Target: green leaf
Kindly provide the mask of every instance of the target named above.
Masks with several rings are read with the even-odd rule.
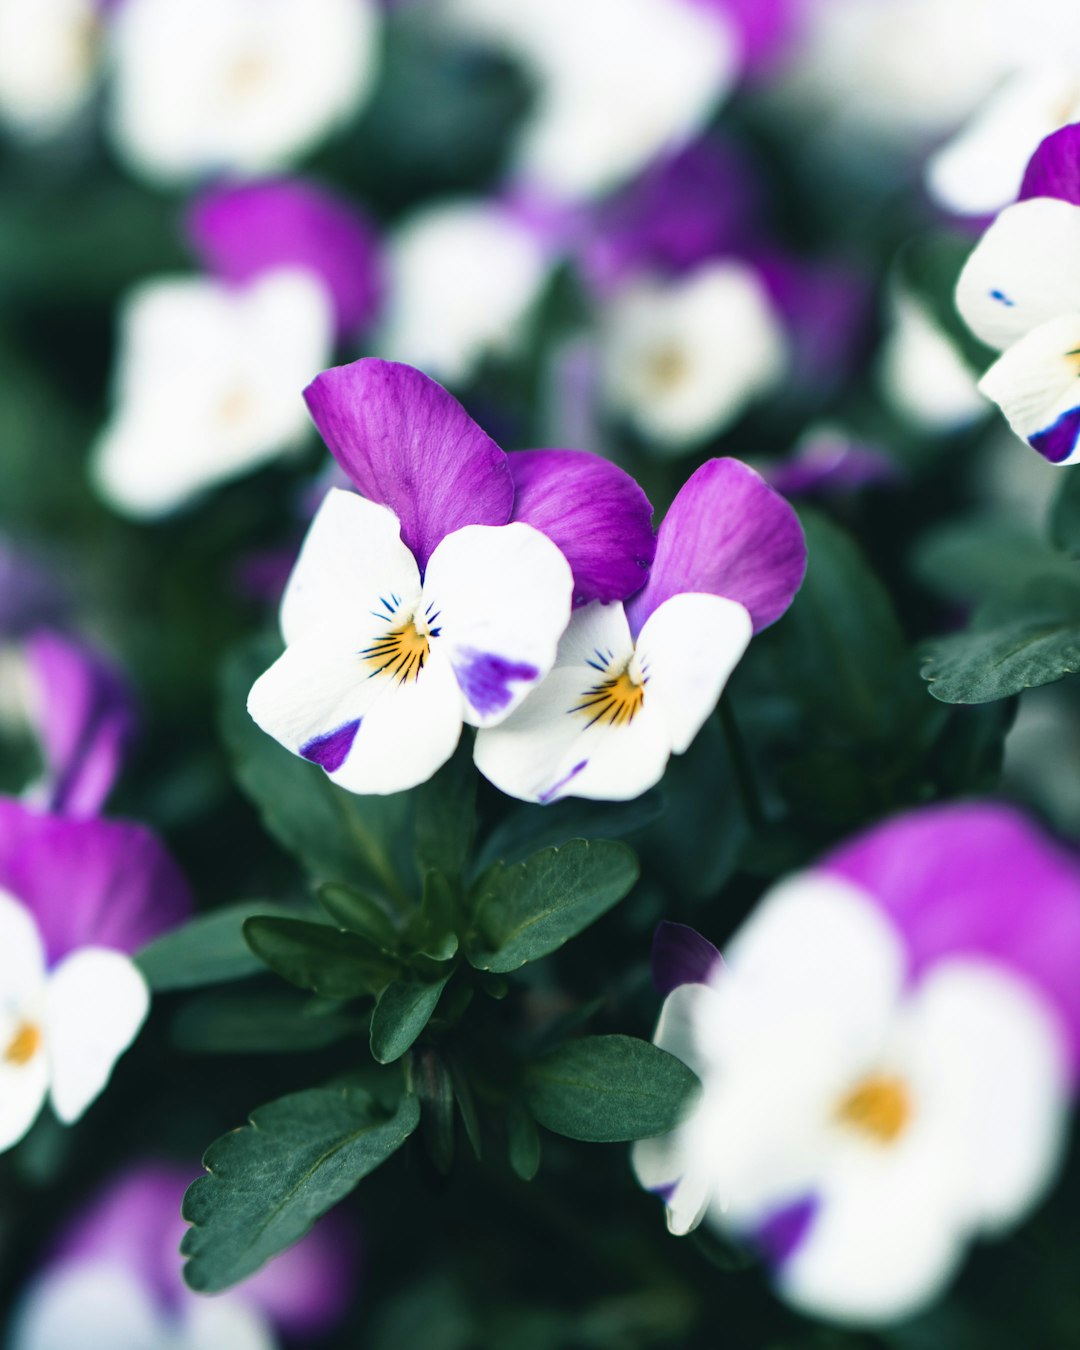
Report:
[[[453,1084],[456,1101],[467,1137],[475,1157],[479,1161],[482,1156],[482,1142],[479,1118],[472,1089],[467,1074],[453,1054],[448,1054],[447,1061]]]
[[[1040,577],[1056,576],[1068,579],[1077,575],[1077,566],[1028,526],[1009,518],[980,516],[950,521],[929,532],[918,541],[912,554],[913,569],[922,582],[936,592],[950,599],[971,603],[1012,592]]]
[[[241,648],[227,662],[223,673],[221,719],[223,737],[232,757],[237,780],[258,810],[266,828],[284,848],[295,855],[316,880],[343,883],[399,900],[404,898],[402,878],[413,876],[412,849],[413,803],[407,792],[386,796],[358,796],[336,786],[319,767],[289,753],[252,722],[246,710],[247,695],[256,678],[279,656],[281,645],[264,639]]]
[[[454,1126],[454,1089],[448,1068],[436,1051],[429,1046],[415,1055],[413,1065],[413,1085],[421,1107],[421,1135],[436,1171],[444,1175],[448,1173],[453,1162],[455,1141]]]
[[[312,1224],[401,1146],[419,1123],[419,1107],[415,1096],[404,1096],[394,1115],[387,1115],[364,1089],[312,1089],[287,1096],[253,1112],[248,1126],[225,1135],[210,1146],[203,1161],[209,1175],[194,1182],[184,1198],[183,1216],[193,1227],[186,1233],[180,1250],[189,1258],[184,1273],[189,1287],[206,1294],[226,1289],[261,1267],[268,1259],[304,1236]]]
[[[431,871],[425,876],[423,894],[420,910],[406,932],[406,939],[414,951],[437,962],[449,960],[456,954],[459,944],[456,928],[457,914],[456,896],[453,886],[442,873]]]
[[[466,939],[466,956],[476,968],[502,974],[519,968],[527,962],[549,955],[600,917],[628,893],[639,877],[638,859],[626,845],[608,841],[573,840],[560,848],[549,848],[512,867],[495,866],[479,881],[475,894],[475,926]]]
[[[512,1102],[507,1109],[506,1118],[508,1157],[513,1170],[523,1181],[532,1181],[540,1167],[541,1143],[539,1132],[532,1116],[518,1102]]]
[[[1072,559],[1080,558],[1080,480],[1074,472],[1066,471],[1061,476],[1063,481],[1053,501],[1049,521],[1052,542]]]
[[[681,1061],[648,1042],[621,1035],[588,1036],[572,1042],[527,1066],[524,1079],[525,1101],[536,1120],[551,1131],[575,1139],[593,1142],[619,1142],[655,1136],[673,1129],[684,1117],[700,1088],[696,1075]]]
[[[318,888],[316,893],[318,901],[337,927],[353,932],[388,954],[395,954],[400,944],[400,937],[390,913],[380,900],[369,894],[353,888],[331,883]]]
[[[380,1063],[385,1064],[397,1060],[410,1048],[427,1025],[449,978],[449,974],[433,984],[410,980],[399,980],[387,986],[380,995],[371,1019],[370,1046],[372,1055]]]
[[[308,1052],[323,1048],[358,1030],[357,1024],[350,1018],[335,1011],[319,1016],[310,1016],[310,1003],[282,987],[280,991],[215,992],[194,997],[178,1011],[171,1025],[172,1040],[177,1049],[190,1053],[231,1054],[287,1053]]]
[[[620,839],[659,820],[665,810],[665,795],[658,789],[654,789],[631,801],[614,803],[566,799],[547,805],[528,804],[515,807],[483,843],[472,870],[474,880],[494,863],[501,862],[508,865],[523,861],[542,848],[563,845],[574,839]]]
[[[1048,579],[1006,596],[991,600],[977,610],[967,631],[937,639],[925,645],[922,672],[934,697],[946,703],[985,703],[1043,685],[1080,670],[1080,584]]]
[[[421,872],[437,871],[453,881],[462,877],[469,856],[476,827],[475,802],[478,776],[472,759],[472,737],[466,733],[453,757],[435,776],[416,791],[416,852]]]
[[[253,916],[294,916],[297,910],[266,901],[248,901],[230,905],[212,913],[197,916],[180,928],[159,937],[142,949],[134,959],[154,994],[222,983],[264,972],[264,964],[251,950],[244,939],[243,923]]]
[[[330,999],[342,999],[376,994],[400,973],[400,965],[362,938],[326,925],[289,919],[254,917],[244,924],[244,936],[252,950],[269,967],[292,984]]]

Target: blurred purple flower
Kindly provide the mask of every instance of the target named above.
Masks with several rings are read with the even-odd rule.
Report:
[[[901,467],[880,447],[853,438],[840,429],[823,427],[806,433],[788,458],[758,463],[759,472],[775,489],[786,495],[828,495],[848,493],[865,487],[897,482],[903,475]]]
[[[220,184],[205,191],[189,208],[186,224],[188,237],[204,268],[217,279],[242,285],[276,268],[296,268],[311,274],[323,285],[332,302],[339,339],[353,338],[369,326],[377,314],[381,296],[379,245],[374,227],[357,207],[322,188],[297,178],[279,178],[247,183]]]
[[[20,636],[31,629],[58,621],[69,609],[69,600],[61,581],[50,569],[23,550],[15,547],[10,541],[0,537],[0,638]]]
[[[133,1349],[132,1326],[139,1328],[138,1350],[226,1350],[276,1344],[275,1333],[304,1340],[322,1334],[339,1322],[353,1299],[358,1281],[359,1246],[354,1229],[337,1213],[322,1221],[302,1240],[229,1294],[208,1300],[194,1294],[184,1285],[179,1245],[186,1227],[180,1207],[190,1174],[174,1164],[144,1163],[118,1176],[70,1224],[44,1268],[25,1295],[18,1316],[11,1350],[99,1350],[119,1344]],[[115,1297],[102,1299],[103,1288]]]

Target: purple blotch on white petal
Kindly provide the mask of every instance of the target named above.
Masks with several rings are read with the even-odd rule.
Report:
[[[538,798],[539,804],[548,804],[574,779],[588,766],[588,759],[584,759],[578,763],[565,775],[547,790],[539,794]]]
[[[808,1234],[819,1206],[819,1200],[814,1196],[809,1196],[771,1213],[758,1228],[755,1234],[755,1242],[770,1266],[775,1268],[783,1264],[797,1249]]]
[[[657,926],[652,945],[651,962],[653,983],[658,992],[665,997],[681,985],[691,983],[707,984],[723,962],[720,952],[715,946],[694,929],[686,925],[664,921]]]
[[[339,769],[347,757],[355,740],[362,719],[355,719],[328,733],[315,737],[300,747],[300,756],[321,766],[326,772],[331,773]]]
[[[1049,427],[1028,436],[1028,442],[1034,449],[1051,463],[1061,463],[1069,458],[1075,450],[1080,433],[1080,407],[1076,407],[1061,414]]]
[[[535,681],[539,675],[538,669],[531,664],[511,661],[492,653],[470,651],[461,653],[455,658],[454,667],[459,684],[467,700],[480,716],[487,716],[499,712],[508,706],[515,696],[510,686],[512,682]]]

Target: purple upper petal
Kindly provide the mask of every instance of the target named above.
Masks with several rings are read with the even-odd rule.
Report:
[[[1080,1066],[1080,857],[1053,841],[1015,809],[1002,804],[961,803],[927,808],[898,817],[865,833],[827,857],[820,867],[865,889],[899,927],[909,950],[914,976],[943,957],[970,953],[1000,962],[1026,977],[1058,1007],[1069,1037],[1074,1073]]]
[[[705,260],[737,249],[751,233],[762,195],[753,165],[733,144],[714,138],[697,142],[648,170],[629,187],[600,207],[582,249],[581,266],[594,288],[606,293],[628,278],[644,271],[683,274]]]
[[[651,962],[653,984],[664,998],[676,988],[686,983],[707,983],[723,962],[721,954],[715,946],[694,929],[685,925],[664,921],[657,926],[652,945]]]
[[[179,1246],[187,1226],[181,1215],[182,1198],[191,1179],[190,1169],[163,1163],[142,1163],[117,1177],[71,1223],[48,1264],[52,1267],[104,1262],[129,1270],[148,1289],[163,1312],[172,1312],[197,1297],[184,1286]],[[278,1329],[288,1335],[318,1335],[341,1319],[356,1288],[359,1253],[355,1232],[339,1213],[320,1222],[306,1237],[228,1295],[258,1307]]]
[[[59,814],[93,816],[104,803],[119,772],[123,757],[134,735],[136,723],[131,690],[119,672],[79,642],[50,632],[36,633],[27,644],[27,655],[37,694],[37,720],[48,768],[46,788],[48,809]]]
[[[333,303],[339,338],[353,336],[374,319],[380,298],[379,253],[377,235],[367,218],[347,201],[299,179],[274,179],[260,182],[215,186],[198,197],[187,214],[186,227],[191,244],[207,271],[229,283],[242,284],[271,269],[292,266],[311,272],[324,284]]]
[[[401,535],[422,570],[442,537],[468,524],[503,525],[510,521],[514,490],[506,455],[475,423],[456,399],[430,378],[408,365],[367,358],[322,372],[303,393],[312,416],[329,449],[362,495],[393,510],[401,523]]]
[[[511,453],[509,463],[515,489],[513,520],[530,524],[548,536],[566,556],[574,576],[574,606],[597,600],[607,602],[624,599],[641,588],[656,550],[651,504],[635,480],[608,459],[580,450],[543,449]]]
[[[695,472],[678,493],[659,530],[655,560],[645,588],[626,606],[632,630],[637,634],[651,613],[672,596],[689,592],[713,593],[739,602],[750,612],[755,632],[767,627],[785,612],[801,584],[806,568],[806,547],[802,528],[792,507],[753,470],[736,459],[710,459]]]
[[[736,28],[740,41],[743,70],[746,75],[754,77],[771,74],[793,49],[805,0],[689,0],[695,5],[722,15]]]
[[[1018,197],[1020,201],[1038,197],[1056,198],[1080,206],[1080,124],[1072,124],[1062,128],[1043,139],[1028,163]]]
[[[50,965],[77,948],[93,944],[132,954],[158,935],[184,921],[192,909],[188,885],[159,840],[142,824],[98,819],[75,819],[36,813],[18,802],[0,798],[0,886],[31,909],[41,931]]]

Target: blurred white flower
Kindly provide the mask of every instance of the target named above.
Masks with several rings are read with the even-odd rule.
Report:
[[[677,0],[469,0],[447,0],[450,19],[471,34],[504,48],[522,63],[537,85],[536,104],[517,145],[516,172],[520,180],[563,199],[600,195],[634,175],[661,152],[681,144],[698,131],[730,89],[738,70],[739,42],[729,21],[717,9]]]
[[[610,409],[628,420],[658,448],[676,455],[723,431],[755,400],[781,381],[788,360],[784,327],[754,269],[740,261],[711,261],[674,280],[642,279],[625,287],[612,300],[602,321],[605,392]]]
[[[435,378],[454,385],[469,380],[485,356],[510,354],[519,343],[526,321],[549,275],[552,255],[536,232],[497,201],[466,199],[429,207],[409,217],[390,238],[386,314],[376,347],[382,356],[420,367]]]
[[[138,287],[122,306],[115,411],[93,453],[93,475],[100,494],[115,508],[132,516],[154,517],[175,509],[208,487],[238,475],[287,451],[301,439],[308,421],[300,391],[329,362],[333,347],[333,314],[324,290],[309,274],[279,269],[240,289],[201,278],[156,280]]]
[[[890,326],[883,343],[878,365],[878,380],[884,394],[893,407],[919,427],[933,432],[946,432],[958,429],[985,415],[987,406],[978,391],[977,376],[947,333],[937,324],[924,305],[912,295],[901,293],[894,297]]]
[[[163,182],[179,181],[214,172],[253,174],[274,170],[289,164],[358,110],[373,84],[381,28],[376,0],[124,0],[111,23],[114,73],[111,127],[117,150],[135,172]]]
[[[0,117],[26,136],[48,135],[61,129],[85,107],[96,81],[100,51],[100,30],[95,0],[0,0]]]

